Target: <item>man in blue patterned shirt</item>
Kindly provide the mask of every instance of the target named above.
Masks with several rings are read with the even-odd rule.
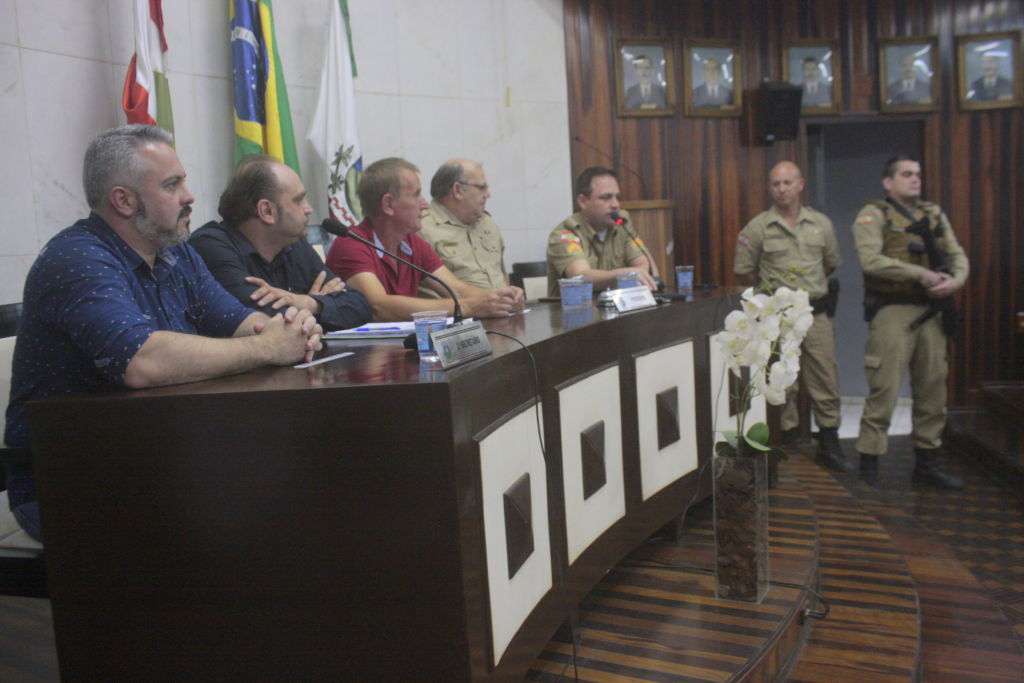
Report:
[[[49,240],[28,274],[23,297],[23,312],[14,353],[10,403],[6,415],[5,441],[14,454],[5,465],[10,505],[19,523],[33,538],[42,539],[32,474],[26,402],[60,394],[92,392],[115,387],[141,388],[194,381],[245,371],[266,364],[288,365],[309,357],[321,347],[320,327],[311,313],[293,308],[272,318],[244,307],[213,279],[199,255],[185,243],[194,198],[185,185],[185,173],[173,149],[171,135],[155,126],[131,125],[107,131],[92,141],[84,158],[83,183],[91,214]]]

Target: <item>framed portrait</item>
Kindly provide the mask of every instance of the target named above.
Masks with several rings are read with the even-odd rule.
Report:
[[[879,39],[879,68],[880,110],[886,112],[919,111],[930,111],[938,108],[940,78],[938,72],[939,63],[937,38],[933,36]]]
[[[1010,32],[957,36],[958,94],[960,108],[966,110],[978,110],[1022,106],[1022,94],[1020,52],[1020,32]]]
[[[673,65],[673,50],[670,42],[640,39],[620,39],[618,43],[617,56],[615,61],[618,115],[624,117],[669,116],[675,113],[675,77]]]
[[[783,79],[792,84],[803,88],[801,111],[802,115],[831,114],[841,111],[841,72],[838,45],[837,41],[818,39],[808,39],[794,42],[783,49]]]
[[[684,45],[684,95],[685,113],[689,116],[739,116],[742,108],[742,75],[740,55],[737,45],[728,41],[710,40],[689,40]]]

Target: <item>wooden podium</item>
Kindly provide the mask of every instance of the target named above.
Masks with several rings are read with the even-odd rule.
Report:
[[[683,302],[623,315],[539,304],[525,315],[486,324],[527,344],[536,359],[542,411],[535,414],[536,393],[530,356],[515,343],[493,335],[494,355],[444,373],[393,342],[331,344],[331,353],[346,347],[356,355],[307,369],[273,368],[208,382],[152,390],[54,399],[29,406],[61,675],[66,681],[167,679],[511,680],[520,678],[582,596],[615,564],[699,496],[703,469],[712,451],[712,427],[729,419],[722,360],[710,338],[737,303],[736,292],[721,290]],[[537,440],[539,418],[546,448]]]
[[[622,202],[622,207],[628,211],[633,225],[653,256],[659,275],[671,287],[675,284],[674,267],[673,211],[675,202],[665,199],[657,200],[634,200]]]

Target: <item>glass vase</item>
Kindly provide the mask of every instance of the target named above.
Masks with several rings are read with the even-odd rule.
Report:
[[[768,554],[768,459],[765,453],[755,452],[740,439],[740,451],[734,456],[716,456],[713,463],[714,483],[714,530],[716,549],[716,595],[720,598],[760,603],[767,592],[769,577]]]

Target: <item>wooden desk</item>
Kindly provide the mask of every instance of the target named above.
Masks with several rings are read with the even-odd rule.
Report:
[[[269,368],[223,379],[152,390],[58,399],[29,406],[61,673],[65,680],[232,679],[491,680],[520,678],[575,603],[617,562],[700,494],[698,471],[712,451],[712,379],[708,337],[737,302],[735,291],[721,290],[684,302],[619,316],[588,308],[577,312],[540,304],[526,315],[486,324],[527,344],[538,364],[546,455],[541,454],[534,425],[534,377],[528,355],[510,340],[492,335],[493,356],[447,372],[425,365],[396,343],[350,344],[356,355],[304,370]],[[599,422],[605,438],[598,453],[579,433]]]

